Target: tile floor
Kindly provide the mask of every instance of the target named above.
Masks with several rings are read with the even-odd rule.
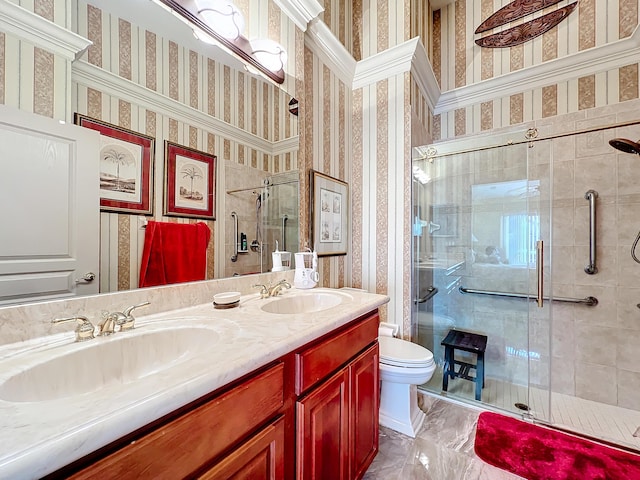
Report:
[[[481,410],[463,406],[427,395],[421,395],[422,407],[427,413],[424,424],[415,439],[381,426],[379,453],[364,476],[364,480],[511,480],[521,478],[485,463],[475,455],[473,447],[477,420]]]
[[[517,415],[523,413],[514,407],[516,402],[528,404],[534,417],[539,420],[548,422],[558,427],[634,449],[640,451],[640,411],[600,403],[554,392],[549,403],[549,391],[533,388],[529,390],[525,387],[487,377],[482,396],[482,402],[500,410],[513,412]],[[471,401],[475,398],[475,383],[463,380],[454,380],[449,382],[449,396]],[[425,388],[430,391],[440,393],[442,384],[442,372],[439,368]]]

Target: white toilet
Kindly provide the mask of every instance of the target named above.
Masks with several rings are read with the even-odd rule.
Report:
[[[414,343],[383,334],[383,328],[379,337],[381,390],[379,424],[405,434],[411,437],[415,437],[425,418],[425,413],[418,408],[417,401],[417,386],[428,382],[432,376],[436,368],[432,352],[421,346]]]

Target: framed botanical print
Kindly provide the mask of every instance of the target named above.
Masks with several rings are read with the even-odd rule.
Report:
[[[319,256],[347,255],[348,230],[348,184],[342,181],[319,172],[311,170],[312,235],[314,248]]]
[[[168,216],[175,216],[197,218],[209,220],[215,220],[216,156],[167,141],[165,141],[165,179],[164,214]]]
[[[100,146],[100,206],[103,211],[124,212],[149,215],[153,214],[153,181],[155,138],[80,114],[75,113],[74,118],[75,124],[98,131],[101,135]]]

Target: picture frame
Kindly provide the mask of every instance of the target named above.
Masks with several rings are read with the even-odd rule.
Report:
[[[348,184],[340,180],[317,171],[311,170],[310,174],[311,196],[311,209],[313,247],[318,256],[333,256],[346,255],[348,242]]]
[[[104,211],[153,215],[154,184],[153,177],[155,153],[155,138],[75,112],[74,117],[74,124],[97,131],[101,134],[100,141],[100,209]]]
[[[215,196],[217,156],[211,154],[180,145],[169,141],[165,141],[165,171],[164,194],[164,215],[195,218],[207,220],[215,220],[216,194]]]

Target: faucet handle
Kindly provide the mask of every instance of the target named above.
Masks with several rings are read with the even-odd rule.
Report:
[[[116,324],[120,325],[120,331],[124,331],[129,330],[134,328],[135,324],[135,319],[132,314],[134,309],[149,305],[151,303],[147,301],[142,303],[128,307],[123,311],[122,316],[118,315],[116,319]]]
[[[86,317],[82,316],[73,316],[75,317],[56,318],[51,321],[55,324],[60,323],[65,323],[73,321],[76,321],[78,325],[75,330],[76,338],[76,342],[83,341],[95,338],[95,327]]]
[[[265,298],[269,296],[269,289],[266,285],[262,284],[256,284],[251,286],[253,287],[251,288],[260,288],[260,294],[261,298]]]

